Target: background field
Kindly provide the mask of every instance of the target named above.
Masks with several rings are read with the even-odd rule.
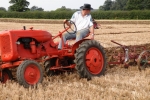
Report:
[[[44,100],[149,100],[150,98],[150,70],[149,68],[144,71],[140,72],[136,66],[131,66],[127,69],[117,66],[107,70],[105,75],[100,77],[93,78],[90,82],[85,79],[79,79],[77,73],[69,74],[65,74],[57,76],[49,77],[44,78],[43,83],[38,86],[38,88],[34,89],[28,88],[30,89],[25,89],[16,82],[12,81],[5,84],[0,84],[0,100],[22,100],[20,99],[29,100],[37,100],[35,99]],[[146,20],[127,20],[125,21],[121,20],[117,21],[111,20],[98,20],[97,22],[101,24],[101,28],[95,30],[95,39],[101,43],[105,48],[110,47],[117,46],[109,41],[114,40],[121,43],[125,45],[137,45],[150,43],[150,21]],[[26,26],[26,28],[34,27],[34,29],[40,29],[49,31],[52,35],[56,35],[59,31],[63,30],[62,20],[38,20],[6,19],[0,19],[0,31],[9,30],[19,29],[23,29],[23,26]]]

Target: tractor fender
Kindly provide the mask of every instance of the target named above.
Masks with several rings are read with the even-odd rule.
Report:
[[[92,40],[90,39],[83,39],[79,41],[77,41],[77,42],[73,44],[72,49],[72,53],[75,53],[76,50],[82,42],[88,40]]]

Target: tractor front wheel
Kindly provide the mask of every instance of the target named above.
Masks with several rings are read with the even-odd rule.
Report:
[[[77,72],[78,72],[81,78],[85,78],[90,79],[92,78],[90,77],[97,76],[103,75],[106,69],[106,60],[103,48],[97,41],[93,40],[89,40],[82,42],[79,47],[76,51],[75,56],[75,60]]]
[[[30,86],[33,86],[37,84],[42,82],[43,78],[43,71],[40,65],[35,61],[31,60],[27,60],[23,62],[22,62],[17,69],[17,79],[20,85],[22,85],[27,88]]]

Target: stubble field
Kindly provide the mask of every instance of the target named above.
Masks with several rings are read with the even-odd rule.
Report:
[[[51,77],[45,77],[41,85],[40,83],[37,88],[32,88],[26,89],[21,86],[15,81],[10,81],[5,84],[0,84],[0,100],[56,100],[150,100],[150,68],[140,72],[136,66],[131,66],[127,69],[119,67],[120,66],[115,66],[115,67],[107,70],[104,76],[98,77],[93,78],[90,82],[85,79],[80,79],[77,73],[67,74],[60,75]],[[95,30],[95,39],[100,42],[102,46],[106,48],[115,46],[117,46],[109,41],[114,40],[122,44],[127,45],[138,45],[150,43],[150,21],[144,21],[146,20],[141,21],[137,20],[131,21],[126,21],[100,20],[97,22],[101,24],[101,28]],[[12,19],[14,20],[6,19],[0,19],[0,31],[9,30],[19,29],[23,29],[23,26],[26,26],[26,28],[34,27],[34,29],[46,30],[50,32],[54,37],[58,32],[63,30],[63,25],[61,20],[57,21],[41,20],[20,20]]]

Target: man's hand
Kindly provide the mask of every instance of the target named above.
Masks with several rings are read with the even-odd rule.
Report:
[[[63,22],[68,26],[70,27],[70,24],[66,18]]]
[[[90,38],[93,39],[94,39],[94,33],[90,33]]]
[[[66,19],[65,18],[63,22],[65,23],[69,20]]]

